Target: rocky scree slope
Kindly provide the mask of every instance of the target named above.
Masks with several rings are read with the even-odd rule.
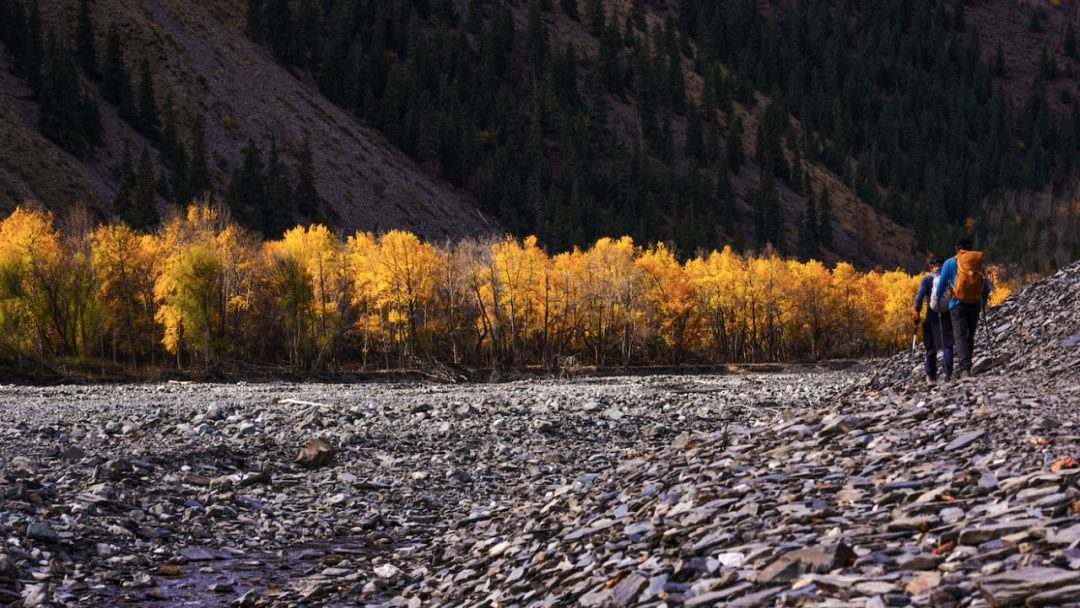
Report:
[[[0,595],[29,604],[128,600],[269,606],[309,602],[331,605],[727,606],[1043,606],[1068,604],[1080,596],[1080,435],[1077,431],[1080,265],[1073,265],[1023,291],[993,311],[988,326],[999,333],[995,361],[975,378],[928,388],[913,375],[908,352],[881,364],[878,370],[531,382],[484,386],[188,385],[3,389],[0,453]],[[298,447],[314,435],[328,439],[339,451],[330,463],[309,470],[292,461]]]
[[[718,429],[730,422],[744,423],[764,412],[777,412],[783,402],[817,403],[847,386],[850,376],[826,373],[767,376],[665,377],[509,383],[468,387],[421,385],[211,385],[11,387],[0,389],[0,548],[0,601],[68,605],[154,600],[159,605],[226,604],[243,595],[242,605],[286,605],[299,601],[347,605],[388,600],[435,573],[435,565],[470,550],[471,544],[432,544],[458,530],[473,530],[512,505],[543,500],[545,491],[569,485],[583,491],[598,472],[613,468],[629,454],[655,451],[689,429]],[[329,441],[337,453],[325,466],[307,468],[293,461],[300,446],[317,436]]]

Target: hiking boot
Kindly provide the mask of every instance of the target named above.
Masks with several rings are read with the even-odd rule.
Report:
[[[971,376],[970,371],[965,369],[960,369],[962,370],[957,371],[955,375],[956,380],[962,380]]]
[[[932,387],[936,384],[937,380],[935,377],[927,377],[926,382],[928,386]]]

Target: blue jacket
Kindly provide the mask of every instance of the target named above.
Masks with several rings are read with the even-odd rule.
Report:
[[[928,306],[934,279],[938,276],[938,272],[932,272],[921,279],[919,289],[914,302],[914,308],[916,313],[921,313],[923,306],[923,301],[926,300]]]
[[[957,270],[957,263],[955,257],[950,257],[943,265],[941,271],[941,278],[935,295],[939,298],[949,289],[953,287],[956,278]],[[984,283],[983,292],[978,304],[981,308],[987,303],[992,286],[990,282],[984,277]],[[960,301],[955,298],[951,298],[949,302],[949,309],[952,310]]]

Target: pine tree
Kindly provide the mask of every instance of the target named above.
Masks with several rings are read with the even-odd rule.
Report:
[[[283,163],[280,158],[280,153],[275,137],[271,134],[264,184],[264,194],[262,198],[253,202],[259,210],[259,222],[261,231],[267,236],[278,239],[289,227],[292,222],[292,189]]]
[[[95,44],[95,30],[92,17],[91,0],[79,0],[76,24],[75,43],[75,50],[78,62],[88,75],[95,79],[99,77]]]
[[[698,160],[703,160],[705,156],[705,148],[703,138],[700,114],[695,106],[691,103],[688,113],[685,148],[686,155],[690,158]]]
[[[721,156],[719,162],[715,198],[718,208],[718,221],[728,236],[733,236],[735,227],[736,213],[736,199],[735,192],[730,179],[730,170],[725,156]]]
[[[1005,76],[1006,72],[1006,67],[1003,49],[1001,42],[997,42],[995,53],[994,72],[996,76],[1001,77]]]
[[[139,122],[140,130],[152,141],[157,142],[160,138],[161,125],[150,65],[148,59],[144,57],[140,70],[139,101]]]
[[[245,31],[248,37],[257,43],[263,43],[266,37],[264,22],[264,0],[248,0],[247,5]]]
[[[54,34],[50,31],[45,66],[39,99],[40,103],[39,125],[43,133],[77,157],[81,157],[89,148],[88,137],[84,131],[83,96],[71,50],[57,41]]]
[[[1067,22],[1067,26],[1064,39],[1064,49],[1067,56],[1074,60],[1078,60],[1078,55],[1075,30],[1071,19]]]
[[[0,23],[0,30],[6,50],[12,57],[14,65],[14,73],[21,78],[26,78],[27,38],[27,17],[23,2],[14,0],[9,6],[6,0],[4,4],[6,8],[4,18]]]
[[[31,0],[25,42],[25,51],[24,72],[23,76],[32,92],[37,96],[41,94],[45,61],[45,41],[42,26],[42,18],[38,0]]]
[[[212,188],[207,158],[207,149],[205,141],[205,118],[201,113],[196,119],[192,129],[188,192],[192,198],[201,198],[209,194]]]
[[[182,143],[177,142],[172,148],[170,166],[170,173],[168,185],[169,199],[181,206],[188,204],[192,200],[191,188],[189,182],[189,163],[186,148]]]
[[[727,157],[728,163],[734,173],[738,174],[745,159],[742,142],[743,127],[741,117],[737,115],[732,122],[726,135],[726,141]]]
[[[171,168],[176,149],[180,144],[178,137],[175,108],[172,96],[168,95],[165,100],[162,114],[163,116],[163,123],[159,147],[163,161],[166,166]]]
[[[800,257],[804,259],[810,259],[819,256],[818,229],[818,216],[816,206],[815,198],[812,193],[806,198],[806,204],[803,215],[798,228],[798,252]]]
[[[669,23],[666,35],[667,40],[667,94],[669,106],[679,112],[684,110],[686,94],[685,81],[682,65],[682,57],[677,43],[675,39],[674,26]]]
[[[633,20],[635,28],[639,31],[644,32],[647,30],[646,12],[646,0],[632,0],[630,14]]]
[[[298,156],[296,192],[294,196],[299,213],[310,221],[318,221],[322,216],[322,205],[316,187],[315,181],[313,152],[309,133],[305,130]]]
[[[227,198],[233,217],[245,226],[263,228],[263,218],[256,215],[260,211],[266,195],[264,185],[264,169],[261,148],[251,138],[242,151],[243,159],[240,167],[234,169],[230,180]]]
[[[530,0],[528,11],[525,39],[526,56],[533,69],[539,71],[540,66],[544,65],[548,50],[548,34],[543,19],[539,0]]]
[[[770,244],[779,252],[784,252],[784,221],[782,208],[774,177],[771,172],[763,171],[763,177],[754,199],[754,214],[755,236],[759,246]]]
[[[95,97],[90,93],[84,90],[81,95],[80,108],[81,121],[83,134],[90,147],[95,147],[103,144],[103,130],[102,119],[99,106]]]
[[[130,217],[125,219],[134,229],[149,230],[157,224],[160,218],[156,206],[155,181],[155,174],[148,151],[144,148],[140,157],[138,172],[135,177],[132,212]]]
[[[603,0],[586,0],[585,15],[591,33],[599,39],[603,34],[606,23],[606,18],[604,9]]]
[[[117,24],[113,23],[109,28],[107,34],[103,70],[103,83],[102,94],[104,98],[115,106],[119,106],[128,81],[126,68],[124,63],[122,42]]]
[[[289,54],[295,46],[293,42],[294,31],[290,6],[288,0],[266,0],[264,23],[267,39],[275,58],[287,65],[291,65],[295,62]]]
[[[818,206],[817,235],[817,239],[821,247],[831,248],[833,244],[832,208],[831,198],[827,188],[823,188],[820,194],[820,202]]]
[[[294,42],[296,46],[294,57],[297,65],[302,68],[312,68],[319,64],[319,42],[322,37],[321,26],[322,19],[320,14],[319,3],[314,0],[301,0],[297,18],[297,30]]]
[[[609,138],[608,128],[609,114],[609,108],[601,79],[597,73],[598,69],[597,63],[593,61],[593,65],[587,74],[585,83],[589,96],[589,106],[588,121],[590,142],[597,149],[605,145]]]
[[[559,0],[559,4],[562,11],[573,20],[578,21],[580,18],[578,10],[577,0]]]
[[[115,173],[118,183],[118,189],[112,203],[114,213],[130,225],[135,214],[134,195],[136,176],[134,171],[131,151],[129,146],[125,143],[120,162]]]

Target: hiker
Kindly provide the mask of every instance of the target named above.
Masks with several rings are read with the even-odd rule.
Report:
[[[928,383],[933,385],[937,380],[938,373],[937,364],[937,352],[942,350],[944,362],[944,377],[946,381],[952,379],[954,352],[953,354],[954,339],[952,325],[947,303],[942,297],[942,305],[938,305],[936,299],[932,297],[934,290],[939,280],[943,259],[934,255],[930,260],[930,273],[922,278],[914,304],[914,323],[918,328],[924,301],[926,305],[926,315],[922,322],[922,330],[925,353],[925,370]]]
[[[971,375],[971,371],[975,341],[975,335],[981,310],[986,305],[992,287],[983,270],[983,252],[975,251],[971,238],[963,237],[956,243],[956,254],[942,265],[937,287],[933,290],[936,298],[948,297],[948,307],[952,323],[956,354],[956,377],[960,379]]]

